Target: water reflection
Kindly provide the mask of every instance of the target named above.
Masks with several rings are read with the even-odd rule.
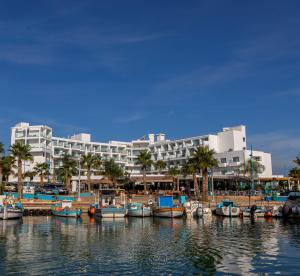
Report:
[[[296,273],[300,268],[298,258],[300,254],[300,226],[299,221],[287,221],[258,219],[254,221],[250,219],[228,218],[182,219],[150,218],[92,219],[86,216],[79,220],[67,218],[51,217],[26,217],[18,221],[0,221],[0,267],[1,275],[9,274],[16,275],[22,274],[39,275],[43,274],[47,275],[100,274],[152,274],[158,275],[171,274],[199,274],[210,275],[215,273],[247,275],[276,274],[280,272],[286,275]],[[28,271],[24,273],[24,267],[28,267]]]

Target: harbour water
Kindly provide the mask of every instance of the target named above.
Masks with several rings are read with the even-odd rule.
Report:
[[[1,275],[144,275],[273,275],[277,274],[290,275],[297,275],[300,270],[300,223],[273,219],[267,220],[263,218],[255,221],[237,218],[232,219],[213,217],[209,219],[172,219],[143,218],[103,219],[99,222],[84,215],[80,220],[50,217],[25,217],[20,221],[0,221],[0,267]]]

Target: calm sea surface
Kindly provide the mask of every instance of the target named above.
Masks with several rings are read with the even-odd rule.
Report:
[[[100,221],[91,220],[87,215],[80,220],[49,217],[24,217],[22,221],[0,221],[0,275],[130,275],[211,275],[215,274],[238,275],[300,275],[300,222],[285,222],[281,220],[269,220],[261,219],[254,222],[249,219],[222,219],[215,217],[206,220],[202,219],[196,220],[178,219],[174,220],[146,218],[130,218],[117,220],[109,219],[104,219]]]

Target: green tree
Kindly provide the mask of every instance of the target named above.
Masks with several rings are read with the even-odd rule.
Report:
[[[138,156],[137,160],[137,164],[141,166],[141,169],[143,173],[143,177],[144,189],[145,193],[147,191],[146,174],[147,171],[150,170],[153,163],[152,159],[151,158],[151,154],[148,150],[144,150],[143,152],[142,150]]]
[[[87,178],[88,190],[90,193],[91,189],[91,178],[92,170],[99,170],[101,165],[101,158],[99,155],[95,155],[91,153],[89,153],[87,154],[82,156],[81,159],[80,164],[81,162],[81,167],[87,171]]]
[[[44,183],[44,179],[45,177],[50,175],[49,168],[49,167],[48,163],[44,162],[42,163],[38,163],[34,166],[33,170],[36,176],[37,174],[40,178],[40,184],[43,185]]]
[[[168,171],[168,173],[171,177],[172,175],[174,188],[175,190],[175,181],[176,183],[176,188],[178,192],[179,190],[179,178],[180,170],[176,167],[170,167]]]
[[[116,163],[115,163],[114,159],[112,159],[104,161],[104,175],[106,175],[112,182],[115,189],[117,182],[118,177],[119,178],[122,178],[124,174],[122,168]]]
[[[199,173],[202,172],[202,200],[205,202],[209,201],[208,200],[208,169],[210,169],[214,168],[218,166],[218,161],[214,157],[215,151],[207,146],[201,146],[197,147],[192,156],[190,160],[190,161],[193,165],[195,170]]]
[[[65,185],[66,187],[70,192],[71,188],[71,177],[77,173],[77,169],[76,168],[77,162],[73,159],[71,155],[67,154],[65,154],[61,159],[62,165],[58,168],[57,173],[57,174],[61,180]]]
[[[18,195],[19,199],[21,199],[23,194],[23,180],[24,182],[22,171],[22,166],[23,162],[28,161],[33,161],[33,157],[30,153],[31,149],[30,145],[25,144],[21,142],[17,142],[10,147],[10,151],[14,161],[14,163],[17,163],[17,167],[18,185]]]
[[[297,183],[296,188],[298,191],[298,188],[300,180],[300,169],[299,167],[296,167],[292,168],[289,172],[289,177],[292,177],[294,181],[294,186],[296,181]]]

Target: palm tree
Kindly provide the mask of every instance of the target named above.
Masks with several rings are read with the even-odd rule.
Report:
[[[170,169],[169,167],[168,174],[171,175],[173,178],[173,182],[174,188],[175,190],[175,179],[177,183],[176,188],[177,186],[177,191],[179,191],[179,177],[178,177],[180,173],[179,169],[176,167],[171,167]]]
[[[36,172],[34,171],[26,171],[24,175],[25,180],[27,178],[29,178],[30,182],[32,182],[36,174]]]
[[[205,202],[209,201],[208,200],[208,170],[209,168],[213,168],[218,166],[218,161],[214,157],[215,151],[207,146],[200,146],[198,147],[197,147],[192,156],[190,160],[194,167],[198,173],[202,172],[202,200]]]
[[[26,161],[33,161],[33,157],[30,153],[31,149],[30,145],[25,144],[21,142],[17,142],[11,146],[10,149],[11,154],[14,159],[14,163],[17,163],[17,167],[18,185],[18,196],[21,200],[22,197],[23,187],[22,163]]]
[[[181,171],[181,172],[184,176],[191,175],[192,175],[194,188],[195,190],[196,197],[200,200],[200,192],[197,180],[196,174],[196,170],[195,166],[191,161],[191,159],[189,159],[182,168]]]
[[[93,155],[92,153],[88,153],[88,154],[82,156],[81,159],[81,167],[87,170],[87,178],[88,190],[90,193],[91,189],[91,174],[92,170],[97,170],[100,168],[101,162],[101,157],[98,155]]]
[[[289,171],[289,177],[291,177],[295,180],[297,181],[297,190],[299,185],[300,179],[300,168],[296,167],[295,167],[293,168]]]
[[[151,158],[151,153],[147,150],[143,150],[145,151],[141,151],[137,159],[137,164],[140,165],[143,173],[143,176],[144,190],[146,193],[147,189],[146,176],[146,171],[150,169],[153,163],[152,159]]]
[[[1,141],[0,144],[0,185],[2,185],[3,171],[3,167],[2,160],[4,152],[4,145]]]
[[[154,165],[155,169],[159,172],[163,171],[166,167],[166,162],[162,160],[158,160],[158,161],[154,163]]]
[[[300,166],[300,155],[296,156],[296,159],[292,161],[295,163],[299,166]]]
[[[50,175],[49,168],[49,167],[48,163],[44,162],[42,163],[37,163],[33,169],[35,174],[39,176],[40,178],[40,184],[42,185],[44,184],[44,180],[45,176],[46,176]]]
[[[7,182],[10,175],[14,173],[13,168],[15,167],[14,164],[14,160],[12,156],[3,156],[0,160],[0,164],[2,167],[2,178]]]
[[[73,159],[71,155],[67,154],[63,155],[63,156],[61,160],[62,164],[62,166],[58,168],[57,173],[60,178],[64,183],[67,189],[70,191],[71,187],[71,177],[77,173],[76,165],[77,165],[75,160]]]
[[[246,174],[250,177],[256,177],[265,170],[265,166],[263,165],[258,161],[250,159],[248,159],[245,163],[244,167],[245,171]]]
[[[113,184],[114,188],[116,187],[117,179],[123,177],[123,171],[121,167],[116,163],[115,163],[114,159],[109,159],[111,160],[106,160],[104,163],[104,174],[110,178]]]

